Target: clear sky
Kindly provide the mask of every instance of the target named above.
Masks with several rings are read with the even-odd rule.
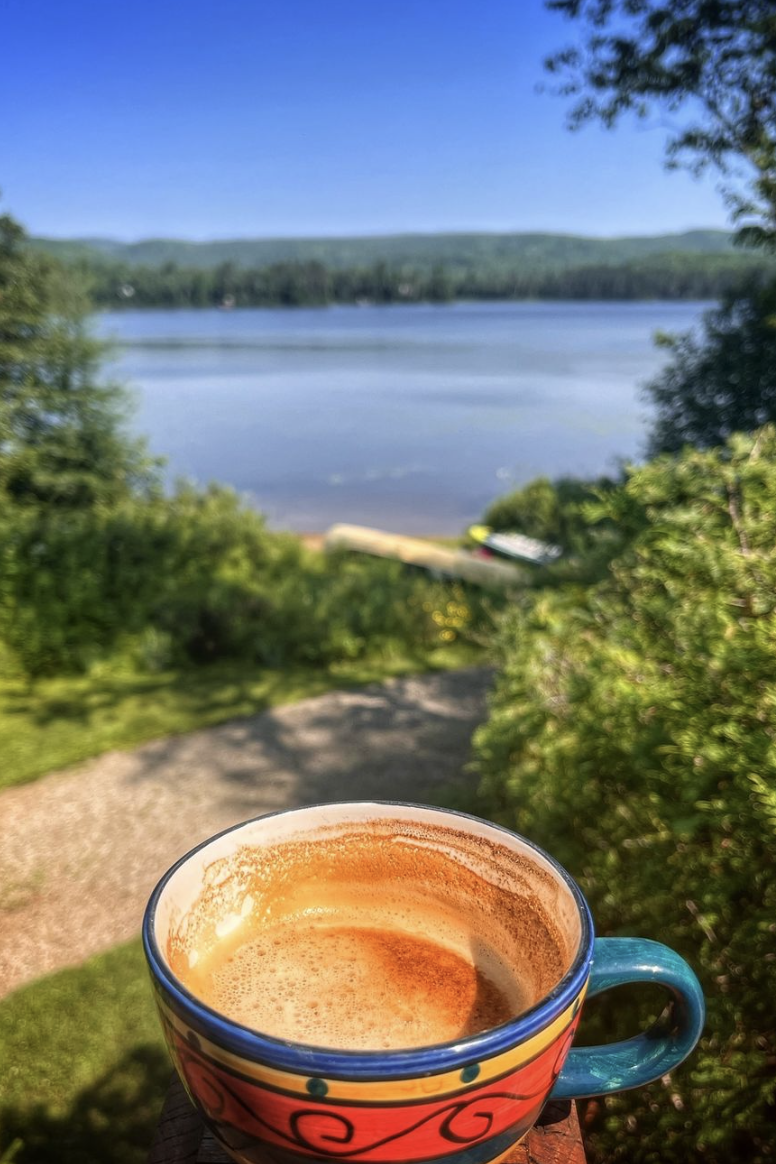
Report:
[[[603,235],[658,232],[727,224],[714,182],[663,170],[662,154],[666,133],[662,119],[607,131],[594,126],[572,135],[566,129],[564,99],[537,92],[544,55],[580,35],[577,27],[533,0],[155,0],[5,0],[0,35],[0,181],[5,207],[38,234],[210,238],[236,236],[368,234],[415,230],[552,230]]]

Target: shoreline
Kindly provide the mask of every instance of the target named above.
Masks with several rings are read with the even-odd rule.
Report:
[[[685,304],[711,307],[718,303],[718,298],[690,296],[611,297],[538,297],[509,297],[455,298],[448,300],[408,300],[348,302],[340,301],[291,304],[236,304],[229,308],[216,304],[134,305],[130,302],[111,304],[94,304],[92,315],[109,315],[193,312],[197,313],[216,312],[227,317],[236,313],[260,311],[290,313],[302,311],[326,311],[334,309],[352,309],[359,312],[368,309],[425,308],[454,308],[458,306],[521,305],[547,306],[596,305],[640,306],[651,304]]]

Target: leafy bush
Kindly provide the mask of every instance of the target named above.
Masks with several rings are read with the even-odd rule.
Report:
[[[365,558],[326,558],[306,553],[297,538],[268,531],[261,515],[242,504],[234,492],[216,485],[201,491],[183,485],[171,498],[149,495],[130,498],[115,505],[71,510],[29,506],[7,506],[0,521],[0,637],[28,675],[84,670],[97,659],[129,643],[138,661],[150,667],[240,658],[271,667],[301,661],[325,664],[396,648],[412,653],[453,642],[479,615],[462,587],[441,584],[408,572],[398,564]]]
[[[493,502],[486,511],[482,521],[497,530],[517,530],[530,536],[569,547],[575,536],[587,528],[581,512],[582,505],[594,497],[595,484],[571,478],[561,478],[553,482],[543,476]]]
[[[770,1160],[776,1111],[776,780],[776,431],[769,427],[753,438],[734,437],[726,449],[659,459],[636,471],[602,503],[613,525],[626,516],[627,536],[607,579],[596,585],[529,594],[505,618],[500,634],[503,669],[488,722],[475,737],[485,810],[543,844],[577,876],[591,902],[600,933],[640,934],[664,941],[685,955],[703,979],[709,1018],[700,1047],[674,1077],[637,1092],[607,1100],[592,1136],[597,1158],[608,1161]],[[591,1012],[588,1033],[597,1042],[613,1037],[612,1012],[623,1010],[621,997]],[[632,1032],[638,1021],[635,1005],[623,1022]],[[642,529],[627,524],[634,509],[641,515]]]
[[[7,507],[0,523],[0,636],[13,648],[26,671],[33,673],[83,669],[96,657],[149,626],[169,636],[176,656],[199,660],[233,653],[242,637],[247,619],[255,620],[271,609],[268,593],[274,581],[299,560],[300,552],[292,540],[268,534],[261,518],[243,507],[232,492],[214,487],[202,492],[183,487],[172,498],[135,496],[112,506],[62,510],[45,507]],[[267,652],[271,653],[277,628],[266,618]]]
[[[400,563],[344,553],[340,553],[313,561],[295,585],[295,602],[303,602],[310,621],[309,643],[301,645],[302,658],[324,662],[359,657],[373,650],[389,651],[395,647],[419,653],[454,642],[479,628],[487,617],[480,593],[459,583],[435,582],[423,573],[413,572]]]
[[[600,499],[607,498],[615,486],[615,481],[605,477],[589,481],[573,478],[560,478],[554,481],[540,476],[523,487],[495,500],[485,512],[482,521],[496,530],[517,531],[561,547],[564,551],[563,557],[546,567],[535,569],[532,576],[533,584],[539,586],[561,584],[573,579],[586,582],[597,580],[606,569],[613,555],[620,546],[624,532],[608,519],[607,510],[599,505]]]

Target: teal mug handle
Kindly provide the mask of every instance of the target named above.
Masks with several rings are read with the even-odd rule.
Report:
[[[642,1086],[659,1078],[682,1062],[698,1042],[704,1025],[705,1007],[700,984],[688,964],[674,951],[660,943],[641,938],[600,938],[595,940],[587,996],[592,997],[612,987],[635,982],[656,983],[667,987],[672,997],[666,1012],[645,1032],[631,1039],[604,1045],[571,1049],[551,1094],[553,1100],[585,1098]]]

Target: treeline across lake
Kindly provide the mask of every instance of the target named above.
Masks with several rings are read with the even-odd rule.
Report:
[[[261,307],[339,304],[475,300],[569,299],[575,300],[718,299],[746,282],[758,281],[776,272],[775,261],[738,253],[706,254],[668,253],[615,264],[596,263],[559,270],[483,268],[455,269],[441,264],[425,270],[378,261],[363,267],[334,268],[317,261],[287,261],[246,269],[229,260],[209,269],[184,266],[169,262],[155,267],[81,258],[70,264],[88,279],[92,301],[99,307]]]

